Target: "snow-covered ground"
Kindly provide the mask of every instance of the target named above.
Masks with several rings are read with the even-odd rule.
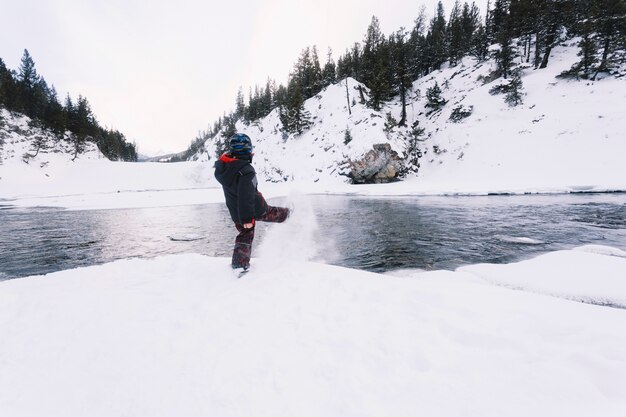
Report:
[[[305,261],[304,255],[286,263],[279,246],[253,259],[253,271],[236,280],[227,259],[188,254],[145,260],[132,259],[41,276],[0,282],[0,415],[5,416],[295,416],[555,416],[626,415],[626,260],[624,252],[606,247],[590,247],[553,253],[512,265],[478,265],[453,271],[404,273],[402,277],[370,273]],[[588,304],[594,300],[614,307]]]

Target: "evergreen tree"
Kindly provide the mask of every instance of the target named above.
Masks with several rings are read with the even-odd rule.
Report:
[[[565,17],[569,3],[564,0],[544,0],[542,14],[542,23],[545,29],[545,34],[543,38],[544,55],[539,68],[546,68],[548,64],[549,59],[552,49],[556,44],[559,38],[560,32],[565,22]]]
[[[18,97],[18,89],[15,78],[16,78],[14,73],[6,67],[4,62],[0,57],[0,104],[4,105],[9,109],[16,109],[17,105]]]
[[[79,94],[78,103],[76,109],[76,125],[74,130],[75,136],[81,140],[83,140],[90,135],[94,135],[94,128],[96,124],[92,111],[87,99]]]
[[[311,66],[309,70],[311,74],[310,77],[313,90],[311,97],[319,93],[323,88],[323,82],[322,71],[317,50],[317,46],[314,45],[312,49],[311,61]]]
[[[279,110],[279,116],[283,126],[283,130],[288,133],[302,134],[310,125],[310,113],[304,109],[304,98],[302,93],[302,89],[299,78],[293,76],[290,80],[287,92],[288,97],[286,105],[281,106]]]
[[[63,109],[65,117],[67,129],[73,132],[77,129],[77,118],[76,109],[69,94],[67,94],[65,100]]]
[[[513,107],[518,105],[523,102],[522,97],[523,96],[522,89],[523,89],[522,84],[521,76],[519,71],[515,71],[512,76],[507,88],[507,92],[505,98],[506,103]]]
[[[514,55],[512,32],[512,27],[510,23],[509,8],[507,0],[496,0],[494,12],[494,19],[493,26],[495,31],[495,41],[499,44],[499,48],[495,51],[494,56],[497,66],[496,75],[506,78],[510,76],[513,67]]]
[[[539,2],[543,0],[511,0],[509,9],[510,21],[512,26],[511,30],[514,37],[519,39],[524,48],[523,55],[525,61],[530,63],[533,36],[535,36],[535,45],[539,47],[538,38],[542,32],[542,27],[538,22],[541,16],[541,8]]]
[[[62,107],[58,100],[56,89],[52,85],[50,95],[45,112],[45,120],[47,125],[55,132],[57,136],[62,137],[64,132],[65,132],[67,121]]]
[[[437,7],[436,15],[431,21],[429,30],[426,39],[427,48],[425,52],[427,56],[429,70],[438,70],[447,59],[448,55],[447,46],[446,21],[445,14],[442,2],[439,0]]]
[[[470,54],[475,44],[475,39],[476,33],[481,26],[480,15],[480,10],[473,1],[470,7],[468,3],[464,3],[461,15],[461,24],[463,36],[462,43],[462,54],[465,55]]]
[[[34,62],[27,49],[25,49],[21,61],[18,74],[18,85],[19,95],[16,110],[24,113],[29,116],[33,116],[35,105],[35,100],[34,93],[35,87],[39,80],[39,77],[36,71]]]
[[[351,65],[350,72],[349,76],[357,80],[362,80],[362,55],[363,55],[361,47],[359,43],[355,42],[350,53],[351,57]]]
[[[347,126],[344,135],[344,143],[345,145],[349,144],[352,140],[352,137],[350,129]]]
[[[381,32],[378,17],[373,16],[367,30],[363,45],[362,64],[363,62],[362,81],[367,85],[371,84],[375,78],[375,67],[377,63],[379,49],[384,41],[384,38]]]
[[[263,94],[262,99],[262,110],[261,117],[265,117],[272,111],[273,105],[273,93],[272,93],[274,89],[272,81],[268,77],[266,84]]]
[[[461,14],[461,8],[459,0],[456,0],[450,15],[446,32],[447,36],[448,50],[448,56],[451,66],[456,66],[465,53],[464,46],[464,36],[465,36]]]
[[[426,9],[424,5],[422,5],[420,11],[410,35],[408,53],[409,65],[413,80],[427,73],[429,65],[426,58],[426,42],[424,34],[427,21],[426,13]]]
[[[426,107],[430,107],[434,110],[438,110],[448,102],[441,96],[442,92],[437,82],[433,86],[428,88],[426,92],[427,102]]]
[[[389,98],[391,93],[391,69],[389,65],[390,57],[390,51],[389,44],[381,33],[378,19],[374,15],[365,36],[362,59],[362,80],[370,89],[370,105],[375,109],[379,109],[381,102]]]
[[[580,76],[584,78],[590,78],[595,70],[595,65],[598,61],[597,55],[598,53],[598,46],[594,30],[593,9],[595,0],[579,0],[573,11],[573,17],[568,29],[573,34],[581,37],[581,39],[578,45],[580,49],[578,55],[582,59],[574,65],[571,69],[559,75],[564,76]]]
[[[624,0],[594,0],[593,5],[592,13],[594,24],[594,28],[597,34],[597,40],[602,52],[597,70],[595,76],[601,71],[607,71],[612,67],[611,59],[612,55],[617,49],[626,47],[626,5]],[[622,63],[625,57],[622,54],[622,58],[615,61]]]
[[[236,108],[235,113],[237,118],[239,119],[243,118],[246,110],[245,106],[244,97],[242,89],[242,87],[239,87],[236,100]]]
[[[401,120],[397,123],[401,126],[406,126],[406,116],[407,94],[412,86],[412,74],[410,66],[410,55],[409,50],[410,44],[406,43],[407,32],[402,28],[390,38],[390,44],[392,56],[392,83],[395,93],[400,95],[401,107]]]
[[[354,43],[353,47],[349,50],[346,50],[345,55],[339,58],[337,65],[337,77],[340,79],[351,77],[361,81],[362,51],[359,43]]]
[[[480,61],[484,61],[488,55],[488,48],[489,46],[487,33],[483,25],[479,25],[475,32],[473,38],[472,36],[471,54]]]
[[[325,65],[322,71],[322,86],[325,87],[332,84],[336,83],[336,66],[332,58],[332,49],[329,47],[327,55],[327,60]]]
[[[497,37],[499,33],[510,32],[509,10],[510,4],[510,0],[495,0],[494,8],[491,12],[490,29],[495,41],[498,42]]]

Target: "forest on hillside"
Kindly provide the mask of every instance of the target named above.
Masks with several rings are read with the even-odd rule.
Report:
[[[330,48],[322,65],[317,46],[304,48],[290,73],[287,86],[268,79],[265,85],[249,89],[247,103],[242,88],[237,92],[234,111],[226,113],[195,138],[188,149],[173,159],[185,160],[198,151],[209,137],[221,142],[234,133],[236,122],[250,123],[266,116],[278,107],[284,134],[300,134],[310,126],[309,116],[304,107],[304,101],[316,95],[329,85],[347,77],[352,77],[367,86],[369,95],[361,94],[361,101],[374,109],[380,109],[381,104],[398,96],[402,105],[402,113],[397,125],[405,127],[407,96],[414,80],[441,68],[445,63],[455,67],[463,57],[470,55],[481,61],[491,58],[496,61],[496,69],[487,82],[503,77],[505,81],[496,93],[506,93],[508,102],[515,104],[519,102],[519,91],[523,85],[518,71],[521,65],[539,70],[548,66],[552,49],[566,39],[578,39],[580,61],[560,76],[570,78],[595,80],[607,74],[625,76],[618,71],[626,62],[626,2],[622,0],[502,0],[488,1],[484,15],[475,3],[457,1],[447,17],[443,5],[439,1],[435,16],[429,19],[423,5],[411,29],[401,28],[387,36],[381,32],[379,20],[373,16],[362,42],[356,42],[334,61]]]
[[[39,127],[52,131],[58,140],[64,139],[68,131],[72,133],[69,137],[73,142],[77,153],[81,153],[86,142],[94,142],[105,156],[111,160],[137,161],[136,145],[129,143],[123,134],[116,130],[101,127],[92,111],[87,98],[80,95],[75,103],[67,94],[63,105],[60,103],[54,86],[49,86],[44,77],[38,74],[33,59],[27,50],[24,50],[19,69],[15,71],[7,68],[4,62],[0,57],[0,106],[10,111],[26,115]]]

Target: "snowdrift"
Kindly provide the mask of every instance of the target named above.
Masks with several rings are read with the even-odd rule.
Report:
[[[458,270],[420,273],[401,278],[300,261],[284,264],[263,256],[253,260],[253,272],[236,280],[227,259],[188,254],[145,260],[133,259],[41,276],[0,282],[0,331],[3,337],[0,353],[0,414],[8,416],[142,415],[297,416],[461,416],[597,415],[623,416],[626,409],[626,309],[576,302],[600,299],[622,308],[626,299],[626,259],[615,249],[593,247],[582,251],[561,251],[513,265],[478,265]]]

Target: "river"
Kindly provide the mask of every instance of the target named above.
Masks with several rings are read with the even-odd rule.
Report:
[[[590,194],[459,197],[408,197],[376,198],[314,195],[306,198],[316,222],[315,244],[333,251],[323,258],[332,264],[379,272],[403,269],[453,269],[462,265],[486,262],[493,263],[506,263],[524,259],[544,252],[575,247],[585,244],[600,244],[626,249],[626,193]],[[71,211],[48,208],[26,208],[0,207],[0,279],[8,279],[103,263],[130,257],[148,258],[168,254],[192,252],[215,256],[230,256],[236,233],[223,203],[202,205],[133,209]],[[260,244],[271,225],[259,224],[255,245]],[[195,238],[189,241],[172,241],[169,236]],[[282,204],[283,200],[274,200],[270,204]]]

